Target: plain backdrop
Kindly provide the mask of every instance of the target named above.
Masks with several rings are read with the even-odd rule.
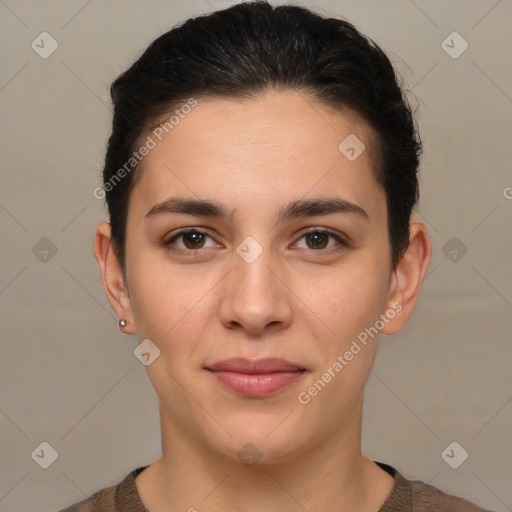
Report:
[[[111,123],[110,82],[139,56],[152,40],[186,18],[227,6],[234,2],[208,0],[172,1],[96,0],[0,0],[0,34],[2,49],[0,76],[1,147],[0,222],[2,236],[0,282],[1,353],[0,372],[0,512],[53,511],[80,500],[96,490],[119,482],[130,470],[159,458],[160,443],[157,401],[142,364],[132,354],[139,339],[121,334],[104,294],[92,248],[94,227],[107,216],[103,205],[91,192],[101,184],[100,174]],[[409,479],[418,479],[499,512],[512,510],[512,257],[512,57],[512,3],[508,0],[390,0],[302,1],[302,5],[348,19],[385,49],[408,86],[425,147],[420,173],[421,199],[415,218],[426,223],[433,243],[433,257],[416,310],[406,327],[394,337],[381,337],[377,359],[367,386],[363,425],[363,452],[372,459],[393,465]],[[469,457],[455,470],[441,454],[452,442],[453,458]],[[54,449],[58,458],[46,469],[40,467],[42,449],[47,461]]]

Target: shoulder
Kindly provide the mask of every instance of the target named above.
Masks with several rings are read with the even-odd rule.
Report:
[[[380,512],[394,512],[398,510],[402,512],[494,512],[488,509],[482,508],[471,502],[461,497],[454,496],[422,481],[418,480],[410,480],[406,478],[394,467],[381,462],[373,461],[390,474],[394,479],[394,485],[391,493],[379,511]]]
[[[412,511],[439,512],[493,512],[488,509],[484,509],[469,501],[460,497],[454,496],[423,482],[418,480],[410,481],[411,487]]]
[[[117,512],[115,500],[116,492],[119,486],[111,486],[98,491],[93,494],[89,497],[62,510],[59,512],[96,512],[100,511],[109,512]]]
[[[60,512],[116,512],[128,510],[135,512],[147,512],[138,494],[137,488],[135,484],[135,477],[148,466],[140,466],[128,473],[125,477],[119,484],[107,487],[96,492],[87,498],[66,508],[59,511]]]
[[[106,512],[117,512],[116,503],[116,494],[118,487],[116,484],[111,487],[107,487],[96,492],[87,498],[66,508],[61,510],[60,512],[97,512],[100,510]]]

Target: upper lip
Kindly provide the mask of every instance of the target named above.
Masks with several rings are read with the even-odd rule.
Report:
[[[306,369],[286,360],[278,358],[265,358],[256,360],[252,360],[244,358],[232,358],[217,362],[207,367],[208,370],[215,371],[230,371],[239,373],[254,374],[260,374],[278,372],[301,371]]]

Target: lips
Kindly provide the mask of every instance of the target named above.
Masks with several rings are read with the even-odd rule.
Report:
[[[257,360],[252,360],[241,358],[234,358],[215,363],[207,368],[212,371],[229,371],[248,374],[258,374],[280,372],[299,371],[305,369],[301,367],[283,359],[273,358],[268,358]]]
[[[206,368],[216,380],[226,388],[240,395],[248,397],[262,397],[272,395],[283,389],[302,377],[306,373],[306,369],[284,359],[268,358],[257,360],[252,360],[241,358],[234,358],[214,363]]]

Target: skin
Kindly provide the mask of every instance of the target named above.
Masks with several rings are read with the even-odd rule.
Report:
[[[136,484],[143,503],[153,512],[187,510],[301,511],[308,510],[377,512],[391,491],[394,479],[361,453],[361,428],[364,387],[377,351],[377,335],[306,405],[301,404],[296,396],[314,384],[349,348],[358,335],[398,303],[402,310],[386,322],[380,333],[391,335],[399,331],[412,313],[432,252],[426,228],[421,222],[411,222],[409,247],[395,270],[391,270],[385,194],[375,179],[371,157],[372,131],[358,118],[335,110],[297,92],[270,92],[253,100],[204,99],[143,159],[144,171],[131,194],[127,221],[126,279],[112,248],[109,223],[100,223],[95,232],[95,250],[106,294],[117,317],[129,320],[123,331],[154,342],[161,354],[146,370],[160,401],[162,456],[137,477]],[[282,357],[307,369],[300,379],[270,397],[246,398],[223,388],[204,367],[230,357]],[[293,200],[337,197],[358,205],[368,213],[368,220],[353,213],[308,216],[275,223],[277,210]],[[215,200],[233,212],[232,217],[221,219],[198,215],[166,213],[145,217],[150,209],[170,197]],[[174,248],[189,249],[189,254],[177,254],[162,244],[180,229],[191,227],[207,231],[208,237],[175,239]],[[356,134],[367,148],[355,161],[349,161],[337,147],[350,134]],[[249,264],[235,250],[248,235],[255,239],[264,252]],[[262,455],[257,464],[248,468],[236,455],[250,441]],[[340,246],[334,238],[304,236],[305,228],[324,228],[346,239],[348,247]]]

